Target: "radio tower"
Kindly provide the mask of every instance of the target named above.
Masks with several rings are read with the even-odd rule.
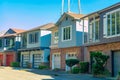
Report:
[[[80,0],[78,0],[78,10],[80,15],[82,11],[81,10],[81,5]],[[71,13],[70,9],[71,11],[70,7],[71,9],[70,4],[70,0],[68,0],[67,9],[68,14],[70,11]],[[64,12],[64,3],[65,5],[64,0],[62,0],[62,10],[61,8],[62,12],[61,10],[61,16]]]

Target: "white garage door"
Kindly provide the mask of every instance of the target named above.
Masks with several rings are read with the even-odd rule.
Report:
[[[33,57],[33,66],[34,68],[38,68],[42,61],[42,54],[34,54]]]
[[[74,53],[69,53],[71,54],[66,54],[66,60],[69,59],[77,59],[76,54]],[[70,67],[66,65],[66,71],[70,71]]]
[[[23,67],[27,67],[27,63],[29,62],[30,58],[29,54],[23,54],[22,57],[22,65]]]
[[[118,76],[117,75],[120,70],[120,51],[116,51],[115,53],[114,51],[114,76]]]
[[[59,68],[60,68],[60,54],[53,54],[52,61],[52,65],[53,63],[52,69]]]

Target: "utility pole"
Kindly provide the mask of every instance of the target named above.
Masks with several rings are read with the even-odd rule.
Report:
[[[81,5],[80,0],[78,0],[78,10],[80,15],[82,13],[81,9]]]
[[[62,0],[62,7],[61,16],[64,12],[64,0]]]
[[[70,0],[68,0],[68,12],[70,12]]]

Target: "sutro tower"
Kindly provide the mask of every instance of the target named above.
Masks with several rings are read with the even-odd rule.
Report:
[[[81,5],[80,0],[78,0],[78,9],[80,15],[81,13]],[[67,11],[69,14],[70,10],[70,6],[71,8],[70,4],[70,0],[68,0]],[[63,14],[64,10],[64,0],[62,0],[62,9],[61,14]]]

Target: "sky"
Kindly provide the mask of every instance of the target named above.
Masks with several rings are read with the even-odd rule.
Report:
[[[61,14],[61,1],[63,0],[0,0],[0,31],[5,30],[11,28],[18,28],[27,30],[44,24],[51,23],[51,22],[54,23],[60,18]],[[81,0],[81,6],[82,14],[87,14],[100,10],[104,8],[112,5],[118,2],[120,2],[120,0]],[[79,0],[71,0],[71,12],[79,13],[78,12],[78,5],[77,1]],[[65,0],[64,11],[65,13],[67,10],[67,0]]]

